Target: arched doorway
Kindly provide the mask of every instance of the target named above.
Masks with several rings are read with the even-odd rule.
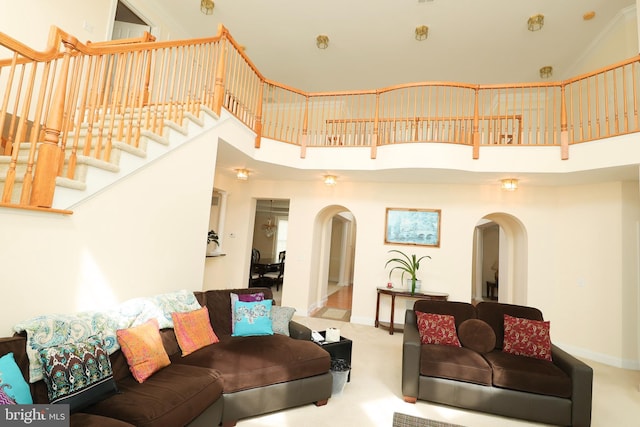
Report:
[[[317,256],[316,271],[313,286],[312,316],[329,318],[334,320],[349,321],[350,317],[353,288],[353,269],[355,249],[356,221],[352,213],[343,206],[333,205],[325,208],[318,213],[315,223],[316,228],[313,251]]]
[[[472,288],[471,293],[473,301],[490,300],[523,305],[527,305],[528,250],[527,235],[526,230],[522,222],[514,216],[506,213],[493,213],[483,217],[477,224],[474,231],[473,270]],[[496,285],[492,293],[492,284]]]

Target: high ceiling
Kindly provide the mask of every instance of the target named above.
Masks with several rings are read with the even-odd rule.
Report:
[[[213,15],[200,13],[199,0],[156,0],[156,6],[168,12],[190,37],[205,37],[215,35],[219,24],[226,26],[235,40],[246,48],[247,55],[266,78],[306,91],[328,91],[372,89],[416,81],[448,81],[483,84],[540,81],[539,68],[549,65],[554,68],[553,81],[576,75],[575,65],[589,50],[591,44],[610,28],[631,14],[635,20],[635,0],[325,0],[317,2],[297,0],[216,0]],[[485,175],[452,171],[391,170],[382,172],[340,171],[341,180],[381,182],[494,182],[502,176],[499,172]],[[327,171],[295,170],[255,161],[222,142],[218,157],[218,167],[229,175],[235,167],[249,167],[263,179],[280,179],[315,180]],[[538,174],[520,177],[540,185],[586,182],[611,179],[638,180],[637,166],[558,176]],[[544,26],[539,32],[527,30],[527,18],[537,14],[544,14]],[[415,28],[421,25],[429,26],[429,37],[423,41],[415,40]],[[329,47],[323,50],[316,48],[316,37],[321,34],[329,36]],[[584,20],[583,15],[595,11],[594,19]]]
[[[157,6],[169,11],[186,33],[196,37],[214,36],[220,23],[225,25],[238,43],[246,47],[246,53],[266,78],[306,91],[324,91],[372,89],[410,82],[429,81],[448,81],[483,84],[540,81],[539,68],[548,65],[553,66],[555,79],[566,78],[573,65],[588,49],[592,42],[621,16],[624,9],[635,4],[635,0],[325,0],[316,2],[299,0],[216,0],[213,15],[200,13],[199,0],[156,0]],[[527,29],[527,18],[537,14],[544,14],[544,28],[533,33]],[[426,41],[415,40],[415,28],[421,25],[429,26],[429,35]],[[317,48],[315,41],[320,33],[329,36],[329,48],[322,50]],[[583,14],[594,11],[594,19],[584,21]]]

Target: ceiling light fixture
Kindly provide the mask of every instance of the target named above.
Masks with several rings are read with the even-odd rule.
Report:
[[[427,39],[428,37],[428,33],[429,29],[428,26],[422,25],[421,26],[417,26],[415,29],[415,39],[419,41],[423,41]]]
[[[553,69],[551,66],[545,66],[541,68],[540,67],[539,73],[541,78],[545,78],[544,79],[552,77]]]
[[[329,42],[329,37],[325,35],[318,35],[316,39],[316,44],[319,49],[324,49],[328,48]]]
[[[517,190],[518,186],[518,180],[513,178],[508,178],[510,179],[502,179],[501,182],[501,188],[504,190],[509,191],[513,191]]]
[[[332,186],[336,185],[337,181],[337,177],[334,175],[326,175],[322,178],[324,179],[324,184],[328,186]]]
[[[249,174],[249,170],[245,169],[234,169],[234,170],[236,173],[236,178],[239,180],[247,181]]]
[[[215,5],[213,0],[201,0],[201,5],[200,3],[201,8],[201,12],[205,14],[205,15],[209,15],[213,14],[213,12]]]
[[[586,12],[583,16],[583,20],[587,21],[591,20],[596,16],[596,12],[594,11],[588,11],[590,12]]]
[[[270,208],[269,215],[268,219],[266,223],[262,225],[262,229],[264,234],[267,238],[269,238],[273,237],[276,232],[277,228],[277,227],[273,222],[271,215],[273,212],[273,200],[271,200],[270,203]]]
[[[530,17],[529,17],[527,22],[529,31],[537,31],[541,30],[544,24],[544,15],[540,14],[538,14]]]

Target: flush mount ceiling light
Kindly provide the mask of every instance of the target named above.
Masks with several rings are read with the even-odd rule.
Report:
[[[329,42],[329,37],[326,35],[318,35],[316,39],[316,44],[319,49],[324,49],[328,48]]]
[[[249,174],[249,170],[245,169],[234,169],[234,170],[236,173],[236,178],[239,180],[247,181]]]
[[[583,19],[584,21],[588,21],[593,19],[596,15],[596,12],[594,11],[590,11],[585,13],[584,12]]]
[[[518,180],[516,179],[511,178],[507,179],[502,179],[501,182],[501,187],[503,190],[510,191],[515,191],[518,187]]]
[[[537,31],[541,30],[544,24],[544,15],[540,14],[539,14],[529,17],[527,23],[529,31]]]
[[[417,26],[415,29],[415,39],[419,41],[423,41],[427,39],[429,30],[428,26],[423,25],[421,26]]]
[[[213,0],[201,0],[201,5],[200,3],[201,8],[201,12],[205,14],[206,15],[210,15],[213,13],[214,7],[215,5]]]
[[[337,181],[337,177],[334,175],[326,175],[323,177],[324,183],[324,184],[328,186],[332,186],[336,185]]]
[[[540,67],[539,73],[541,78],[549,78],[551,77],[553,72],[553,68],[550,66],[545,66],[541,68]]]

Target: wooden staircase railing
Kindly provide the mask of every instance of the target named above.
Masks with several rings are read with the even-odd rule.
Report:
[[[639,131],[638,108],[639,56],[563,82],[498,85],[474,85],[446,82],[430,82],[400,85],[376,90],[320,93],[308,93],[265,79],[224,27],[220,26],[216,37],[189,40],[157,41],[148,34],[141,38],[84,44],[58,28],[52,27],[46,51],[38,52],[0,32],[0,45],[12,54],[0,62],[0,153],[0,178],[4,183],[0,205],[51,209],[57,176],[75,180],[78,162],[82,157],[110,163],[115,142],[138,148],[142,137],[151,133],[162,136],[169,121],[181,125],[187,115],[199,116],[204,108],[218,114],[225,108],[256,133],[256,148],[264,137],[300,146],[300,156],[304,158],[309,147],[368,147],[374,159],[379,145],[422,142],[454,143],[471,146],[473,159],[479,159],[481,147],[510,145],[561,147],[561,159],[569,159],[569,145]]]

